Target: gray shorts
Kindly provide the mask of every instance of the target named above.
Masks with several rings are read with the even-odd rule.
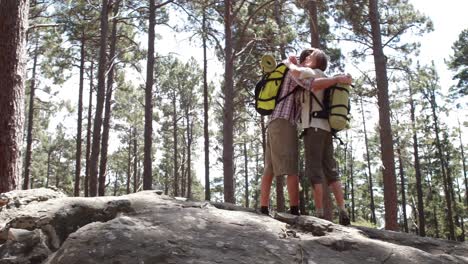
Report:
[[[290,123],[288,120],[279,118],[272,121],[268,124],[265,154],[265,168],[264,175],[282,176],[283,175],[297,175],[298,171],[298,143],[296,126]]]
[[[312,184],[318,184],[323,183],[323,179],[326,179],[329,184],[339,180],[337,169],[337,164],[334,158],[334,152],[333,148],[332,135],[330,132],[316,128],[309,128],[305,130],[304,140],[305,150],[305,174],[310,180]]]

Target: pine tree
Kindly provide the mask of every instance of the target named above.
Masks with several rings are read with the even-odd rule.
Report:
[[[18,1],[4,1],[0,10],[0,24],[5,25],[12,25],[7,27],[2,27],[0,31],[0,49],[4,55],[1,56],[0,62],[1,68],[0,72],[1,84],[0,90],[2,94],[0,105],[1,119],[0,136],[0,153],[2,153],[0,160],[0,192],[6,192],[20,187],[20,147],[21,143],[24,117],[23,116],[24,85],[25,77],[24,60],[26,36],[26,31],[28,27],[28,19],[29,1],[20,0]]]

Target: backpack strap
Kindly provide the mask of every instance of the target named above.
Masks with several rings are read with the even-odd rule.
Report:
[[[344,143],[341,138],[337,136],[337,131],[332,129],[332,135],[333,139],[337,139],[340,143],[340,145],[344,145]]]
[[[317,102],[322,110],[320,111],[312,111],[312,105],[311,103],[310,112],[310,121],[312,118],[316,118],[327,119],[329,116],[329,114],[325,108],[324,104],[321,102],[313,92],[310,92],[315,101]]]
[[[295,86],[293,90],[289,92],[284,96],[278,99],[277,102],[278,103],[285,99],[292,94],[298,89],[299,85]]]

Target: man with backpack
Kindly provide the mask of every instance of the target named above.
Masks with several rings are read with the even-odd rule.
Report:
[[[296,65],[289,63],[289,71],[285,72],[277,98],[275,98],[276,104],[271,113],[267,126],[267,140],[265,152],[265,168],[261,183],[261,212],[264,214],[269,214],[269,198],[272,181],[274,177],[278,176],[287,175],[287,185],[290,203],[290,214],[299,215],[299,197],[298,164],[298,145],[296,124],[301,110],[301,105],[296,102],[294,94],[300,90],[322,90],[338,83],[352,83],[352,78],[348,75],[340,75],[332,77],[302,78],[304,75]],[[299,60],[299,66],[313,69],[317,68],[322,70],[326,69],[328,61],[327,57],[320,49],[306,49],[301,54]]]

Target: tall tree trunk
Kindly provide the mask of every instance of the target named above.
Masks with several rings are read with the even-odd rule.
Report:
[[[51,150],[53,149],[49,149],[47,153],[47,169],[46,182],[45,187],[48,188],[49,186],[50,177],[51,171],[51,156],[53,151]]]
[[[136,127],[134,127],[133,134],[133,153],[134,161],[133,166],[134,164],[133,178],[134,186],[133,191],[134,193],[137,192],[139,183],[138,180],[138,174],[137,176],[138,170],[138,166],[139,158],[138,160],[137,137],[137,132]]]
[[[374,224],[376,224],[376,220],[375,207],[373,189],[373,181],[371,167],[370,156],[368,139],[366,125],[366,120],[364,111],[363,104],[362,96],[360,96],[360,101],[362,117],[363,124],[364,134],[366,153],[366,158],[368,173],[368,182],[370,199],[371,221]]]
[[[438,206],[434,205],[433,206],[434,224],[433,222],[435,229],[435,236],[436,238],[440,238],[440,233],[438,221],[437,216],[437,207]]]
[[[24,93],[25,67],[25,49],[26,33],[28,26],[28,21],[29,1],[23,0],[15,1],[2,1],[0,5],[0,25],[4,25],[0,28],[0,49],[2,53],[0,57],[0,114],[0,179],[0,193],[7,192],[20,187],[21,161],[20,152],[22,139],[24,116]]]
[[[165,195],[169,195],[169,172],[167,171],[165,171],[165,176],[164,189],[164,193]]]
[[[282,40],[283,38],[283,32],[280,30],[283,29],[282,13],[283,8],[283,4],[282,0],[275,0],[274,11],[275,20],[279,30],[278,35],[279,33],[279,38]],[[284,42],[280,40],[279,49],[281,57],[282,60],[286,59],[286,48]]]
[[[397,197],[396,186],[395,167],[392,132],[390,120],[390,111],[388,93],[388,80],[387,73],[386,58],[383,52],[383,47],[381,37],[380,21],[378,7],[378,0],[369,0],[369,16],[371,27],[373,46],[374,64],[375,64],[378,93],[379,120],[381,149],[384,190],[385,220],[385,229],[398,231],[397,212]]]
[[[27,140],[25,157],[23,187],[24,191],[29,188],[30,174],[31,161],[32,153],[32,132],[34,124],[34,105],[35,97],[36,81],[36,77],[37,61],[39,53],[38,48],[39,36],[37,36],[35,46],[33,63],[32,74],[30,85],[29,104],[28,114],[27,135]]]
[[[266,127],[265,123],[264,116],[260,116],[260,120],[261,136],[262,155],[262,157],[266,157],[265,156],[266,146]],[[265,166],[265,159],[263,158],[263,169]],[[261,175],[257,176],[261,178]],[[257,182],[257,187],[258,185],[258,180]],[[258,194],[257,198],[257,200],[259,196]]]
[[[191,164],[192,158],[192,152],[191,152],[193,137],[193,122],[190,124],[188,136],[187,153],[187,198],[191,199],[192,197],[192,168]]]
[[[116,17],[117,17],[119,9],[120,1],[115,1],[113,4],[113,18],[112,25],[111,40],[109,54],[110,61],[109,62],[109,67],[107,79],[107,87],[106,92],[105,107],[102,138],[101,145],[101,153],[99,173],[99,186],[98,190],[99,196],[104,196],[105,194],[106,171],[107,167],[108,143],[109,139],[110,121],[112,107],[111,103],[112,101],[115,66],[115,61],[117,38],[117,26],[118,22]]]
[[[399,167],[400,180],[401,188],[401,196],[402,210],[403,216],[404,230],[407,234],[409,232],[407,215],[406,208],[406,201],[405,180],[403,164],[403,161],[401,155],[401,146],[399,140],[399,138],[397,138],[397,142],[398,146],[397,150]]]
[[[354,176],[354,167],[353,148],[351,144],[350,155],[350,161],[351,159],[350,166],[350,173],[349,171],[350,179],[350,186],[351,204],[351,221],[354,222],[355,222],[355,203]]]
[[[178,196],[179,194],[179,175],[178,154],[178,133],[177,118],[176,97],[176,92],[174,88],[173,93],[172,103],[173,109],[173,140],[174,144],[173,145],[173,162],[174,166],[173,170],[174,178],[173,186],[174,196]]]
[[[131,159],[132,155],[131,154],[132,142],[131,138],[132,132],[132,128],[130,128],[128,133],[129,133],[128,143],[128,147],[127,168],[127,177],[126,190],[126,194],[129,194],[130,192],[131,174]]]
[[[413,97],[412,83],[410,81],[409,88],[410,97],[409,100],[410,104],[411,122],[413,142],[413,147],[414,165],[416,180],[417,199],[418,203],[417,205],[418,211],[418,231],[420,236],[426,236],[425,225],[424,202],[423,196],[422,179],[421,173],[419,153],[417,133],[416,125],[415,110],[415,106],[414,102]]]
[[[203,87],[204,109],[204,144],[205,166],[205,200],[210,201],[211,197],[210,184],[210,171],[209,150],[209,119],[208,115],[209,107],[209,103],[208,98],[209,100],[207,77],[207,35],[206,30],[207,32],[206,21],[206,13],[204,9],[202,20],[203,26],[202,32],[203,40]]]
[[[259,180],[261,176],[260,169],[259,147],[258,143],[257,145],[256,143],[256,151],[255,160],[256,164],[255,177],[255,186],[256,186],[254,194],[254,209],[256,210],[258,209],[259,197],[259,187],[258,189],[259,184]]]
[[[437,192],[433,190],[432,184],[430,179],[433,179],[432,170],[428,170],[428,175],[426,175],[426,181],[428,184],[429,194],[430,194],[428,198],[428,204],[431,205],[432,203],[432,209],[433,219],[432,223],[434,227],[435,231],[435,237],[438,238],[440,237],[440,233],[438,221],[437,216],[437,207],[439,206],[434,198],[434,195],[438,195],[438,193]]]
[[[459,218],[458,217],[460,223],[461,233],[459,237],[459,241],[465,242],[466,231],[465,233],[464,221],[463,212],[458,214]],[[458,185],[458,181],[456,181],[457,185],[457,190],[458,202],[462,205],[463,203],[461,195],[461,189],[459,183]]]
[[[447,177],[449,184],[449,192],[450,192],[453,205],[454,215],[454,221],[456,226],[462,230],[463,234],[458,235],[455,236],[455,240],[461,241],[464,237],[464,232],[463,221],[460,213],[458,209],[455,192],[455,189],[453,185],[452,177],[453,173],[452,172],[452,168],[448,165],[451,163],[451,159],[452,153],[449,152],[451,151],[446,151],[446,155]],[[444,145],[448,143],[449,139],[448,138],[448,134],[444,132]],[[455,180],[455,181],[458,185],[458,181]]]
[[[75,172],[74,196],[80,196],[80,184],[81,166],[82,144],[82,123],[83,119],[82,115],[83,109],[83,95],[84,85],[85,51],[85,34],[84,29],[81,33],[80,61],[79,91],[78,106],[77,135],[76,139]]]
[[[90,196],[95,197],[98,193],[98,167],[100,148],[102,118],[106,88],[107,54],[108,11],[108,0],[102,0],[101,21],[100,52],[99,50],[98,82],[97,97],[93,132],[93,136],[90,160]]]
[[[308,214],[307,209],[307,204],[308,200],[306,197],[308,193],[308,178],[304,176],[304,159],[303,157],[299,157],[299,176],[301,187],[302,187],[299,194],[299,204],[301,215],[306,215]],[[299,150],[303,149],[303,145],[299,142]]]
[[[462,138],[460,121],[458,117],[457,118],[458,124],[459,130],[458,128],[458,133],[460,145],[460,149],[462,164],[464,178],[465,190],[465,206],[467,206],[468,208],[468,181],[466,169],[466,164],[464,150]]]
[[[248,208],[249,208],[249,188],[248,169],[248,160],[247,143],[245,139],[244,140],[243,144],[244,160],[244,164],[245,186],[245,207]],[[245,130],[245,127],[244,128]]]
[[[120,175],[115,175],[114,185],[114,189],[113,196],[116,196],[117,194],[118,183],[118,179]]]
[[[446,169],[446,164],[445,159],[443,153],[442,146],[439,134],[440,132],[438,118],[436,111],[437,105],[435,97],[435,91],[431,90],[428,98],[430,102],[431,106],[433,122],[434,132],[435,130],[437,155],[440,163],[440,167],[442,172],[443,186],[444,193],[446,204],[447,214],[447,218],[446,222],[448,226],[449,236],[448,238],[451,240],[455,240],[455,230],[453,220],[453,211],[451,193],[449,188],[448,175]],[[430,89],[434,89],[431,86]]]
[[[235,203],[234,191],[234,156],[233,127],[234,120],[233,116],[234,112],[234,95],[235,97],[233,80],[234,68],[234,61],[232,31],[232,11],[231,13],[232,5],[231,0],[224,0],[224,15],[225,37],[225,64],[224,97],[223,120],[223,163],[224,185],[224,202]]]
[[[311,36],[311,46],[320,49],[320,39],[318,25],[318,12],[317,1],[308,1],[309,24],[309,25]]]
[[[180,189],[179,196],[181,197],[185,197],[186,185],[186,146],[185,142],[186,142],[185,134],[182,139],[182,140],[184,143],[181,147],[181,155],[180,174]]]
[[[56,170],[55,173],[55,186],[56,188],[60,188],[59,183],[60,185],[60,176],[58,170]],[[63,155],[63,151],[61,149],[57,158],[57,163],[60,163],[60,161]],[[58,165],[55,166],[58,167]]]
[[[93,86],[93,74],[94,62],[95,61],[91,60],[90,74],[90,78],[89,83],[90,81],[89,94],[88,114],[87,121],[88,121],[87,128],[86,152],[85,171],[84,195],[86,197],[90,196],[89,195],[89,189],[90,167],[90,163],[91,141],[91,130],[92,110]]]
[[[143,189],[148,190],[152,189],[152,136],[153,128],[152,130],[153,110],[153,90],[152,90],[154,82],[154,69],[155,57],[154,50],[156,15],[156,11],[155,0],[149,0],[149,12],[148,47],[147,70],[146,82],[145,97],[145,118],[144,141],[144,164]]]

